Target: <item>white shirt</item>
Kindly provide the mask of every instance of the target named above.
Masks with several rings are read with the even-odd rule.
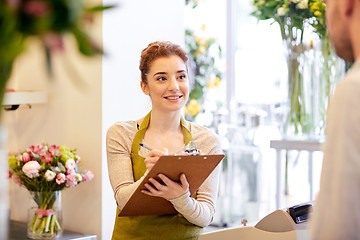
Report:
[[[319,195],[314,209],[314,213],[310,222],[310,232],[312,240],[332,240],[339,239],[343,240],[360,239],[360,61],[357,61],[342,81],[338,83],[333,98],[330,103],[328,113],[326,135],[326,141],[324,147],[324,154],[320,185]]]

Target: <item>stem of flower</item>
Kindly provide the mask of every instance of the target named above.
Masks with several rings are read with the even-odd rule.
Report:
[[[54,234],[54,230],[56,215],[52,215],[50,226],[50,234]]]

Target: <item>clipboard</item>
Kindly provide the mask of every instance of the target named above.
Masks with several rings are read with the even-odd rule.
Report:
[[[161,181],[158,176],[161,172],[174,181],[180,182],[179,174],[184,173],[189,183],[189,189],[191,196],[196,192],[201,185],[226,155],[222,154],[217,154],[215,155],[179,155],[161,156],[157,162],[146,176],[120,212],[119,217],[126,216],[166,215],[171,214],[176,214],[178,213],[170,202],[163,198],[159,197],[149,196],[141,192],[141,190],[146,189],[144,185],[145,183],[149,183],[149,177]]]

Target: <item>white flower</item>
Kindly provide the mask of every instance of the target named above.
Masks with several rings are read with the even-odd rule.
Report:
[[[307,9],[308,7],[308,0],[302,0],[297,4],[297,8],[302,9]]]
[[[281,7],[277,9],[277,15],[280,16],[285,16],[286,12],[286,9],[282,7]]]
[[[37,161],[29,161],[23,166],[22,170],[26,176],[28,176],[30,178],[38,177],[39,175],[39,170],[41,166],[40,165]]]
[[[76,175],[76,179],[80,182],[82,181],[82,177],[81,174],[77,173]]]
[[[56,177],[56,173],[52,171],[48,170],[47,170],[45,174],[45,178],[47,181],[51,181]]]
[[[74,159],[68,159],[65,164],[66,169],[72,170],[75,169],[76,165]]]

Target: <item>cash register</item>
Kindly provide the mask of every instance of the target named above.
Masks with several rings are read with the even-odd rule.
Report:
[[[202,234],[199,236],[198,240],[217,240],[221,239],[226,240],[238,240],[236,239],[246,240],[309,240],[308,223],[312,210],[313,203],[304,203],[284,209],[280,209],[273,212],[263,218],[254,226],[249,226],[230,228]]]

